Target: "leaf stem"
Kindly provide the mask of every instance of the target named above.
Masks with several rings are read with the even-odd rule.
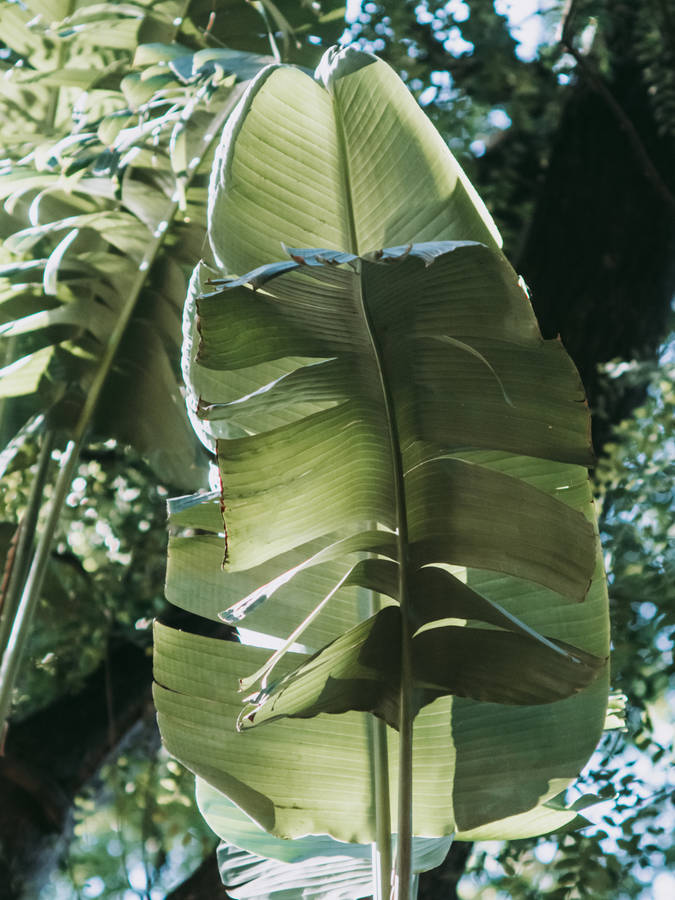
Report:
[[[384,721],[372,715],[367,715],[367,721],[369,744],[371,752],[372,781],[373,785],[375,817],[375,842],[373,846],[373,876],[375,891],[375,900],[389,900],[390,892],[392,863],[391,842],[392,842],[387,727]],[[370,617],[376,614],[380,608],[379,595],[373,591],[367,591],[367,616]]]
[[[25,581],[27,567],[35,542],[35,535],[40,507],[46,483],[54,440],[54,432],[48,428],[44,433],[36,472],[31,485],[27,506],[18,527],[18,540],[10,574],[7,592],[2,601],[0,616],[0,662],[4,654],[16,615]]]
[[[368,715],[368,724],[372,743],[373,763],[373,780],[376,817],[375,821],[376,831],[376,840],[374,846],[373,871],[376,889],[375,894],[376,900],[388,900],[390,891],[392,863],[391,844],[391,814],[389,796],[388,757],[386,723],[374,716]]]
[[[8,413],[9,411],[9,398],[2,396],[0,399],[0,445],[4,448],[13,435],[9,431]],[[16,335],[3,338],[4,350],[0,363],[0,367],[3,367],[11,362],[16,342]]]
[[[30,627],[44,578],[54,536],[63,504],[69,490],[78,456],[80,442],[70,440],[61,461],[61,468],[50,503],[46,522],[31,565],[5,650],[0,668],[0,731],[2,731],[10,709],[13,689],[19,670],[30,631]]]
[[[398,837],[396,871],[397,891],[396,896],[397,900],[411,900],[412,894],[412,808],[413,796],[412,783],[413,739],[412,676],[411,647],[408,619],[402,612],[401,667],[401,675],[399,725],[399,749],[398,814]],[[400,591],[402,578],[398,581]],[[405,595],[401,591],[400,598]]]

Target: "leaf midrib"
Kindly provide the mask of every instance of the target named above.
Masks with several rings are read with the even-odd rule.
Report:
[[[363,262],[359,261],[357,270],[358,284],[358,305],[368,338],[378,375],[383,401],[390,453],[393,480],[398,557],[399,603],[402,622],[401,633],[401,664],[399,710],[398,850],[397,857],[397,873],[401,900],[407,900],[412,874],[411,847],[412,837],[412,735],[414,716],[412,690],[412,653],[409,622],[408,571],[408,530],[402,455],[395,409],[389,388],[383,354],[367,304],[364,291]],[[338,143],[339,161],[341,165],[345,205],[351,252],[359,255],[363,250],[359,247],[351,186],[351,177],[347,145],[337,94],[331,91]]]
[[[338,146],[338,162],[342,175],[344,202],[347,215],[347,224],[349,243],[348,251],[357,255],[360,253],[358,242],[353,200],[351,188],[351,173],[347,148],[347,143],[340,109],[336,93],[332,92],[331,96],[333,107]]]
[[[397,872],[402,900],[408,897],[408,886],[411,880],[412,802],[412,733],[414,717],[412,689],[412,658],[409,598],[408,593],[408,550],[409,542],[402,454],[395,408],[389,387],[384,357],[368,307],[364,289],[363,262],[359,260],[358,281],[358,303],[377,370],[383,401],[392,469],[397,537],[399,605],[402,623],[400,653],[401,661],[399,701],[399,772],[398,795],[398,843]]]

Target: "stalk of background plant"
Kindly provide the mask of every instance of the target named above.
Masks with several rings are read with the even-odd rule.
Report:
[[[18,535],[14,557],[12,561],[6,593],[2,600],[0,616],[0,662],[4,654],[26,580],[28,562],[33,552],[38,518],[48,475],[51,454],[55,439],[54,431],[46,429],[43,436],[36,472],[31,487],[27,507],[17,529]]]

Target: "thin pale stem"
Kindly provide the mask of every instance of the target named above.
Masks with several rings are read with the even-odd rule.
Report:
[[[374,846],[373,870],[376,893],[376,900],[387,900],[390,891],[392,864],[391,843],[391,815],[389,795],[388,756],[386,726],[385,722],[371,715],[368,719],[373,757],[373,776],[375,811],[376,840]]]
[[[19,526],[19,535],[6,594],[3,600],[0,618],[0,660],[2,659],[17,612],[25,581],[28,562],[33,551],[38,518],[48,474],[55,434],[49,429],[44,433],[36,472],[32,482],[27,506]]]
[[[9,425],[7,421],[10,399],[5,397],[0,397],[0,446],[4,447],[12,436],[9,430]],[[3,339],[4,350],[0,363],[0,367],[8,365],[12,360],[16,343],[16,335],[8,338]]]
[[[368,715],[368,733],[371,758],[375,816],[375,842],[373,846],[373,878],[375,889],[375,900],[388,900],[390,893],[392,862],[391,844],[392,840],[388,752],[387,739],[387,726],[384,721],[372,715]],[[373,591],[367,591],[367,617],[375,615],[381,607],[379,594]]]
[[[30,631],[30,626],[40,593],[51,551],[51,547],[63,504],[70,488],[79,450],[79,442],[69,441],[61,461],[61,467],[50,503],[46,521],[32,562],[0,667],[0,729],[2,729],[9,713],[14,685],[17,677]]]
[[[42,586],[47,565],[63,504],[69,491],[80,448],[122,339],[153,264],[166,238],[170,225],[179,209],[179,202],[176,198],[169,204],[164,219],[167,227],[155,236],[139,264],[136,277],[102,356],[62,460],[62,467],[57,480],[47,515],[46,523],[29,572],[0,668],[0,733],[9,713],[14,685],[19,671],[28,636],[32,618]],[[200,161],[220,135],[223,125],[244,90],[239,84],[233,91],[219,113],[214,117],[205,133],[199,155]],[[198,159],[192,167],[186,183],[187,188],[198,168]]]
[[[396,870],[396,900],[410,900],[414,895],[412,889],[412,814],[413,792],[412,780],[413,748],[413,728],[414,714],[412,700],[412,670],[409,631],[406,617],[402,615],[401,668],[400,706],[399,717],[399,771],[398,794],[398,836]]]

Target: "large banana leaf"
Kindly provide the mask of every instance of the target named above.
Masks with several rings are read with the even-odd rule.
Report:
[[[592,461],[587,410],[579,377],[559,342],[542,340],[525,291],[499,250],[495,227],[443,143],[391,70],[368,55],[347,51],[322,64],[323,85],[295,69],[273,66],[259,75],[226,128],[211,183],[209,234],[218,264],[234,278],[199,265],[193,277],[185,315],[184,366],[192,417],[205,444],[217,449],[223,495],[174,503],[167,583],[169,600],[197,614],[237,623],[245,640],[269,647],[261,634],[292,644],[269,671],[264,650],[156,626],[156,695],[162,735],[170,751],[267,830],[281,837],[328,833],[341,840],[374,840],[371,741],[366,709],[397,725],[401,631],[412,646],[414,832],[424,836],[520,837],[559,828],[577,814],[546,803],[575,777],[598,741],[606,707],[607,602],[586,466]],[[389,728],[390,782],[396,784],[398,741]],[[236,684],[242,676],[253,693],[244,708]],[[283,251],[288,246],[325,248]]]

